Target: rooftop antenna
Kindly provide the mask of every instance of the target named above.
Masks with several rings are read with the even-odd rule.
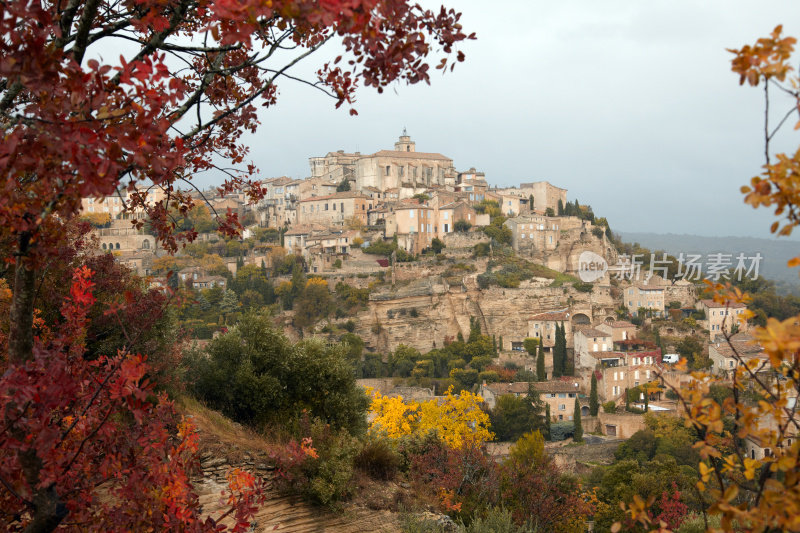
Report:
[[[407,131],[405,126],[404,126],[402,134],[403,136],[407,136]]]

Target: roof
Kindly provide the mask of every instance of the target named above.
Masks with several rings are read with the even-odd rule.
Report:
[[[382,150],[365,157],[389,157],[409,159],[414,159],[445,160],[452,161],[452,159],[441,154],[437,153],[414,152],[386,150]]]
[[[533,386],[535,390],[541,393],[550,393],[573,392],[579,392],[580,390],[579,382],[575,381],[571,381],[551,380],[552,381],[538,382],[534,382]]]
[[[536,314],[529,318],[529,320],[557,321],[565,321],[569,319],[569,313],[565,311],[559,312],[547,312]]]
[[[529,382],[522,382],[506,383],[497,382],[485,385],[496,395],[513,394],[525,394],[528,392]]]
[[[592,357],[596,359],[615,359],[624,358],[625,354],[623,352],[611,351],[589,351],[588,354]]]
[[[709,299],[704,299],[700,301],[702,305],[708,308],[745,308],[746,306],[745,304],[734,302],[729,301],[725,303],[718,303],[713,300]]]
[[[666,288],[662,286],[655,286],[651,285],[639,284],[635,286],[640,290],[651,291],[662,291]]]
[[[579,328],[575,333],[581,332],[584,336],[589,337],[609,337],[610,335],[609,333],[593,328],[587,327]]]
[[[610,327],[615,328],[636,328],[636,327],[633,323],[626,321],[615,321],[610,324]]]
[[[278,177],[280,178],[275,178],[270,180],[265,184],[270,185],[278,186],[290,183],[291,183],[298,180],[293,180],[292,178],[286,177]]]
[[[324,200],[335,199],[358,198],[368,199],[368,197],[359,192],[345,191],[323,196],[315,196],[307,198],[300,200],[300,202],[307,202]]]
[[[290,230],[286,231],[284,235],[292,236],[293,235],[302,235],[309,234],[313,231],[322,230],[327,229],[323,226],[318,224],[309,224],[307,225],[298,225],[293,227]]]

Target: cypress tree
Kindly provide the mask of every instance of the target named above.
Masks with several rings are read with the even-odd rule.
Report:
[[[649,407],[649,390],[648,392],[646,385],[644,388],[644,411],[648,413]]]
[[[573,416],[574,428],[573,440],[576,442],[581,442],[583,439],[583,431],[582,427],[580,406],[579,401],[576,394],[574,405],[574,412]]]
[[[498,349],[499,351],[503,351],[503,337],[501,334],[498,338]]]
[[[598,394],[597,385],[597,379],[594,370],[592,373],[590,395],[589,401],[590,413],[591,416],[597,416],[599,408]]]
[[[545,358],[543,344],[541,337],[540,338],[540,342],[538,348],[538,352],[536,366],[537,381],[541,382],[546,381],[545,362]]]
[[[630,406],[629,392],[628,388],[625,388],[625,410],[629,412]]]
[[[460,330],[457,334],[457,341],[463,343],[464,341],[464,337]]]
[[[546,432],[545,438],[550,441],[551,435],[551,422],[550,405],[546,403],[545,416],[545,434]]]
[[[561,199],[558,200],[557,210],[558,216],[560,216],[564,215],[564,205]]]

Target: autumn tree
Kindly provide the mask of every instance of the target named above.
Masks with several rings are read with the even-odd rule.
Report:
[[[731,531],[737,523],[750,531],[794,531],[800,529],[800,479],[797,466],[800,462],[797,434],[800,424],[794,402],[800,388],[800,315],[783,320],[768,318],[764,327],[757,327],[751,333],[764,352],[765,358],[747,358],[724,331],[725,340],[737,364],[727,380],[700,370],[693,373],[694,380],[676,392],[687,417],[687,423],[700,438],[694,447],[700,454],[698,490],[705,504],[702,509],[705,524],[710,516],[718,519],[722,530]],[[760,86],[764,96],[764,164],[762,173],[741,189],[748,204],[754,207],[773,207],[779,219],[772,224],[771,231],[779,236],[788,236],[800,222],[800,150],[792,154],[772,154],[771,141],[790,117],[800,111],[799,80],[790,62],[797,39],[783,35],[779,25],[770,35],[733,51],[732,70],[739,75],[740,84]],[[668,518],[655,517],[647,508],[657,499],[654,494],[649,500],[635,498],[627,507],[626,522],[616,523],[614,531],[626,526],[668,531]],[[749,296],[730,284],[709,283],[715,301],[724,305],[749,301]],[[777,123],[773,123],[770,109],[774,109],[776,93],[790,100]],[[742,443],[755,442],[764,453],[747,452]],[[788,267],[800,266],[800,256],[788,261]],[[744,321],[752,317],[752,311],[741,314],[739,320]],[[731,394],[719,394],[721,388],[727,388]],[[671,501],[668,493],[662,500]],[[686,360],[679,364],[686,368]]]
[[[91,273],[76,274],[74,294],[59,307],[73,314],[50,338],[35,335],[34,311],[37,280],[63,237],[63,222],[78,214],[82,197],[121,197],[127,211],[142,211],[161,245],[170,251],[196,237],[196,228],[180,227],[174,213],[184,218],[197,204],[188,190],[193,176],[215,170],[227,177],[218,192],[243,191],[252,201],[264,195],[241,135],[258,127],[257,108],[275,105],[279,80],[300,80],[331,96],[338,106],[352,106],[358,84],[381,90],[396,82],[429,82],[431,61],[445,70],[458,43],[466,39],[454,10],[430,11],[402,0],[230,2],[168,0],[127,2],[77,0],[64,3],[0,2],[0,170],[3,177],[3,200],[0,210],[1,241],[12,246],[5,262],[13,265],[13,289],[0,409],[4,431],[0,437],[3,525],[12,520],[31,531],[50,531],[69,517],[71,527],[91,529],[92,525],[114,529],[215,529],[216,524],[197,521],[198,507],[186,480],[190,462],[179,463],[196,443],[190,423],[183,423],[176,434],[169,401],[147,402],[144,358],[123,350],[87,368],[80,367],[84,322],[78,310],[90,296]],[[319,66],[316,79],[303,81],[292,74],[292,68],[332,41],[340,43],[343,55]],[[211,213],[221,233],[232,236],[241,228],[236,212]],[[230,501],[238,529],[246,526],[253,502],[234,495]],[[148,442],[147,450],[167,462],[151,469],[133,443]],[[108,44],[122,40],[130,45],[129,54],[117,58]],[[107,484],[114,479],[128,488],[117,494]],[[237,477],[235,487],[252,487],[252,482]],[[151,504],[154,493],[163,495],[163,506]],[[146,221],[135,217],[133,225],[141,229]],[[164,193],[160,200],[149,194],[157,189]],[[122,522],[135,515],[142,523]],[[97,498],[99,490],[112,497]]]

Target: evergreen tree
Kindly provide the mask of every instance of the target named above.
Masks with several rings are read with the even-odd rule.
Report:
[[[557,210],[558,216],[563,216],[564,214],[564,205],[561,199],[558,200]]]
[[[551,418],[550,407],[549,403],[545,405],[545,433],[544,437],[548,440],[550,440],[551,432]]]
[[[496,337],[493,333],[492,338],[492,343],[495,356],[498,352],[497,341]]]
[[[350,181],[345,178],[339,183],[337,187],[336,192],[344,192],[352,190],[351,189]]]
[[[538,348],[538,353],[536,365],[536,369],[537,381],[541,382],[546,380],[545,362],[545,358],[543,344],[541,337]]]
[[[648,413],[649,407],[649,392],[647,387],[645,385],[644,390],[644,411]]]
[[[534,210],[534,196],[531,194],[529,197],[529,208],[531,212]]]
[[[237,259],[236,263],[237,267],[237,269],[243,267],[244,265],[244,260],[242,256],[240,255]]]
[[[479,338],[481,334],[481,330],[478,318],[474,317],[470,317],[470,331],[468,339],[468,343],[476,342]]]
[[[591,383],[590,396],[589,400],[590,414],[592,416],[597,416],[599,408],[598,392],[597,387],[597,380],[595,372],[592,372]]]
[[[583,431],[581,419],[581,414],[579,401],[577,395],[574,404],[574,412],[573,417],[574,429],[573,440],[576,442],[581,442],[583,439]]]
[[[503,337],[501,334],[498,338],[498,350],[502,352],[503,350]]]
[[[628,411],[629,411],[630,407],[630,397],[628,388],[625,388],[625,410]]]
[[[463,335],[460,330],[457,334],[457,341],[461,343],[464,343],[464,339]]]

